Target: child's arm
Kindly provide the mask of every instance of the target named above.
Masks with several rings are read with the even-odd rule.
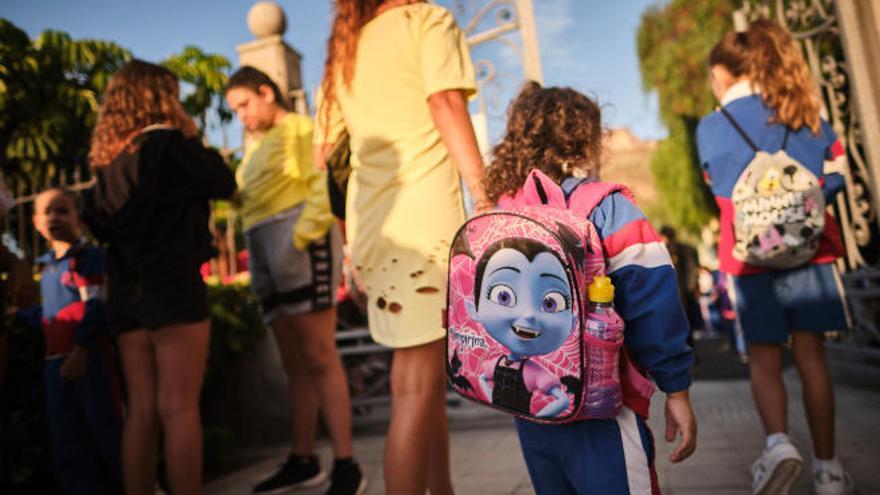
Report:
[[[484,178],[484,166],[468,111],[467,99],[463,91],[454,89],[435,92],[428,97],[428,105],[432,118],[453,162],[456,166],[474,202],[474,214],[481,213],[490,209],[492,205],[485,193]]]
[[[615,307],[626,323],[625,343],[636,363],[649,372],[660,389],[667,394],[666,415],[667,421],[666,438],[671,442],[677,430],[681,432],[682,440],[670,458],[675,462],[685,459],[694,450],[696,427],[688,396],[688,389],[691,382],[690,369],[693,363],[693,351],[687,344],[689,328],[678,294],[675,273],[668,253],[659,236],[639,209],[621,194],[615,193],[604,199],[590,215],[590,219],[599,229],[608,262],[608,271],[615,287]]]
[[[103,251],[99,248],[87,245],[82,253],[75,258],[72,274],[81,299],[84,304],[84,313],[74,337],[74,349],[65,359],[60,371],[61,376],[66,380],[74,380],[80,377],[86,372],[88,351],[98,335],[105,333],[106,326],[103,303],[103,297],[105,281],[104,272],[104,260]]]
[[[92,246],[86,246],[81,254],[75,260],[75,265],[72,275],[82,301],[85,307],[83,317],[76,331],[75,338],[75,345],[83,347],[87,347],[92,344],[97,336],[106,333],[106,325],[103,300],[105,283],[104,254],[102,249]]]
[[[232,197],[236,190],[236,184],[234,175],[219,153],[202,145],[196,138],[184,138],[180,136],[174,136],[169,149],[177,162],[184,165],[184,173],[189,176],[190,181],[199,193],[210,199],[227,199]]]
[[[678,431],[681,435],[681,442],[669,456],[670,462],[679,462],[688,458],[694,451],[696,447],[696,420],[689,399],[689,393],[688,388],[680,391],[668,393],[665,406],[666,425],[665,438],[667,442],[673,442]]]
[[[822,186],[826,202],[831,204],[838,192],[842,190],[845,185],[843,174],[848,165],[847,157],[845,148],[842,142],[837,138],[836,134],[828,123],[824,121],[822,123],[822,133],[829,144],[825,152],[824,168],[822,178]]]
[[[319,169],[315,163],[316,158],[323,160],[323,156],[316,156],[312,147],[313,135],[313,130],[310,122],[306,121],[292,130],[286,138],[285,159],[284,171],[294,178],[307,181],[308,190],[303,210],[294,227],[292,242],[297,249],[303,250],[307,248],[309,244],[326,236],[327,230],[336,222],[330,208],[328,187],[325,167]]]
[[[651,225],[638,208],[621,194],[612,194],[603,200],[590,216],[600,233],[608,262],[608,271],[615,287],[615,307],[626,323],[625,342],[637,364],[649,372],[661,390],[668,393],[687,389],[691,384],[690,369],[693,363],[693,351],[687,344],[689,329],[679,297],[674,269],[665,246]]]

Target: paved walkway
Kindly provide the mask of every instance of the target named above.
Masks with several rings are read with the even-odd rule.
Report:
[[[744,367],[719,367],[717,359],[729,359],[702,355],[703,367],[713,379],[699,379],[692,387],[691,394],[698,421],[698,447],[694,456],[683,464],[672,465],[667,459],[672,445],[663,440],[663,402],[660,395],[655,396],[650,424],[654,432],[658,450],[657,465],[660,484],[665,495],[728,495],[749,493],[749,466],[764,445],[760,424],[752,405],[748,382],[743,377]],[[516,495],[533,493],[511,421],[507,416],[468,403],[452,409],[450,423],[454,484],[458,493],[465,495]],[[878,369],[839,363],[832,367],[836,385],[838,418],[838,453],[859,486],[859,494],[880,494],[880,381]],[[367,494],[383,495],[382,467],[383,425],[360,427],[355,433],[355,455],[362,464],[371,483]],[[265,460],[209,484],[204,491],[209,495],[249,493],[254,482],[272,471],[285,456],[284,447],[262,451]],[[803,409],[798,400],[790,403],[791,436],[809,464],[809,436]],[[796,371],[788,369],[785,376],[791,397],[801,397]],[[794,494],[811,494],[810,477],[803,475],[796,486]],[[320,443],[319,453],[326,464],[330,458],[329,445]],[[321,489],[297,492],[307,495],[324,493]]]

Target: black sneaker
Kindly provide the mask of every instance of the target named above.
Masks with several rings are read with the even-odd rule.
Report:
[[[361,495],[365,493],[367,485],[367,481],[363,476],[357,463],[349,460],[348,461],[338,462],[335,463],[331,474],[331,483],[325,495]]]
[[[253,490],[254,494],[268,495],[281,494],[293,489],[303,488],[316,486],[322,483],[327,479],[327,475],[320,468],[317,456],[300,457],[291,454],[276,473],[256,485]]]

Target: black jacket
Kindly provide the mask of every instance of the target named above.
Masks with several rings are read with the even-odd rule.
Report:
[[[119,282],[128,281],[150,285],[159,284],[184,276],[190,276],[201,263],[215,255],[209,225],[209,199],[229,198],[236,188],[234,176],[217,152],[207,149],[195,138],[186,139],[178,130],[156,129],[138,136],[139,144],[136,153],[123,152],[107,166],[97,169],[97,185],[86,197],[85,220],[95,237],[108,244],[107,261],[108,276]]]

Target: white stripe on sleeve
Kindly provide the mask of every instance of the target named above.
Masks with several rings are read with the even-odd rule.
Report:
[[[103,285],[86,285],[79,288],[80,299],[84,302],[88,301],[92,299],[98,299],[103,300],[104,296]]]
[[[647,268],[652,268],[667,265],[672,265],[671,259],[665,246],[661,241],[635,244],[628,247],[615,256],[610,259],[608,265],[608,272],[611,273],[625,266],[631,265],[635,265]]]

